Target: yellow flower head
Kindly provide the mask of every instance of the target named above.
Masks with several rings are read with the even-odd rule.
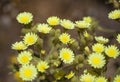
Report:
[[[86,74],[84,74],[80,76],[80,82],[94,82],[95,78],[96,77],[88,73]]]
[[[105,50],[105,52],[108,57],[112,57],[115,58],[119,56],[119,50],[116,46],[112,45],[108,46]]]
[[[70,73],[65,76],[65,78],[70,79],[74,76],[75,73],[72,71]]]
[[[27,12],[23,12],[17,15],[17,21],[22,24],[28,24],[32,21],[33,17],[33,15],[31,13]]]
[[[60,56],[61,60],[65,63],[72,63],[74,59],[74,55],[73,51],[68,48],[62,48],[60,51]]]
[[[20,69],[19,71],[20,75],[21,79],[22,77],[22,80],[26,81],[30,81],[34,80],[37,76],[37,70],[34,65],[30,64],[32,65],[23,65]]]
[[[93,45],[92,48],[93,51],[98,53],[102,53],[104,50],[104,45],[99,43],[97,43]]]
[[[120,75],[117,75],[114,79],[114,81],[112,82],[120,82]]]
[[[17,81],[18,82],[24,82],[20,77],[20,75],[18,71],[14,73],[14,77]]]
[[[106,78],[102,76],[98,77],[95,79],[95,82],[108,82]]]
[[[120,17],[120,10],[116,9],[117,10],[112,11],[108,14],[108,18],[111,19],[119,19]]]
[[[41,73],[45,72],[45,70],[49,68],[49,66],[47,62],[45,61],[40,61],[37,65],[37,67],[38,71],[43,72]]]
[[[38,31],[45,34],[49,33],[51,31],[52,27],[48,26],[48,24],[39,24],[37,28]]]
[[[23,50],[27,49],[27,46],[21,41],[19,42],[15,42],[17,43],[12,44],[12,49],[17,50]]]
[[[61,24],[60,22],[61,26],[62,26],[66,29],[74,29],[74,23],[72,21],[65,19],[61,20]]]
[[[63,33],[59,36],[59,40],[63,43],[65,44],[70,43],[68,42],[72,39],[70,39],[70,35],[67,33]]]
[[[77,21],[75,22],[77,27],[82,29],[87,28],[90,26],[90,23],[89,23],[85,21]]]
[[[32,58],[32,54],[28,51],[24,51],[19,54],[18,55],[17,59],[20,64],[29,64],[29,63]]]
[[[117,38],[118,43],[120,43],[120,33],[119,35],[118,33]]]
[[[88,62],[92,67],[97,68],[102,68],[105,64],[105,58],[102,54],[98,53],[93,53],[91,54],[90,54],[88,58]]]
[[[48,24],[51,25],[58,25],[60,23],[60,19],[58,17],[54,16],[50,17],[47,19]]]
[[[83,20],[84,21],[88,23],[91,23],[92,21],[92,19],[89,15],[88,17],[84,17]]]
[[[24,39],[23,39],[25,44],[30,45],[32,45],[36,43],[38,39],[38,38],[37,34],[33,33],[27,33],[26,35],[25,33]]]
[[[95,39],[96,41],[102,44],[104,44],[108,42],[110,40],[106,38],[105,38],[102,36],[96,36]]]

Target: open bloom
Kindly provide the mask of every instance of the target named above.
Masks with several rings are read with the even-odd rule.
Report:
[[[95,82],[108,82],[106,78],[102,76],[95,78]]]
[[[27,49],[27,45],[25,45],[21,40],[20,42],[16,42],[13,44],[12,45],[12,49],[17,50],[23,50]]]
[[[74,23],[72,21],[65,19],[61,20],[61,24],[60,22],[61,26],[62,26],[66,29],[74,29]]]
[[[102,54],[98,53],[93,53],[91,54],[90,54],[88,58],[88,62],[92,67],[97,68],[102,68],[105,64],[105,58]]]
[[[116,9],[117,10],[112,11],[108,14],[108,18],[111,19],[119,19],[120,17],[120,10]]]
[[[37,65],[37,67],[38,71],[42,72],[46,72],[44,71],[49,68],[49,66],[47,62],[45,61],[40,61]]]
[[[20,64],[29,64],[29,63],[32,58],[32,54],[28,51],[24,51],[19,54],[18,55],[17,59]]]
[[[62,48],[60,51],[60,56],[61,60],[65,63],[72,63],[74,59],[74,55],[73,51],[68,48]]]
[[[38,38],[37,34],[30,32],[32,33],[29,33],[25,34],[24,39],[23,39],[25,44],[30,45],[32,45],[36,43],[38,39]]]
[[[19,74],[20,72],[20,78],[21,76],[22,80],[26,81],[30,81],[34,80],[37,76],[37,70],[34,65],[30,64],[32,65],[23,65],[20,69]]]
[[[106,55],[109,57],[113,57],[114,58],[118,57],[120,52],[119,53],[119,49],[115,46],[113,45],[109,45],[111,46],[108,46],[105,50]]]
[[[23,12],[17,15],[17,21],[22,24],[28,24],[32,21],[33,17],[33,15],[31,13],[27,12]]]
[[[96,36],[95,39],[98,43],[104,44],[108,42],[110,40],[106,38],[105,38],[102,36]]]
[[[58,25],[60,23],[60,19],[56,16],[51,16],[53,17],[49,17],[47,20],[48,24],[51,25]]]
[[[37,28],[38,31],[45,34],[49,33],[51,31],[52,27],[48,26],[48,24],[39,24]]]
[[[94,52],[101,53],[104,51],[104,45],[99,43],[97,43],[93,45],[92,48]]]
[[[59,37],[59,39],[62,43],[67,44],[71,39],[70,40],[70,35],[67,33],[62,33]]]
[[[120,82],[120,75],[117,75],[114,79],[114,81],[112,82]]]

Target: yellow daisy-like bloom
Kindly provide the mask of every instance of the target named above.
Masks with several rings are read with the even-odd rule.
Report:
[[[30,64],[32,65],[23,65],[20,69],[19,71],[20,75],[21,79],[22,77],[22,80],[26,81],[30,81],[34,80],[37,76],[37,70],[34,65]]]
[[[88,73],[86,74],[84,74],[80,76],[80,82],[94,82],[95,78],[96,77]]]
[[[106,55],[109,57],[113,57],[114,58],[118,57],[120,52],[119,53],[119,49],[115,46],[113,45],[109,45],[111,46],[108,46],[105,50]]]
[[[65,19],[61,20],[61,24],[60,22],[61,26],[62,26],[66,29],[74,29],[74,23],[72,21]]]
[[[116,9],[117,10],[112,11],[108,14],[108,18],[111,19],[119,19],[120,17],[120,10]]]
[[[21,40],[20,42],[16,42],[13,44],[12,45],[12,49],[17,50],[23,50],[27,49],[27,47]]]
[[[90,23],[89,23],[85,21],[77,21],[75,22],[77,27],[82,29],[87,28],[90,26]]]
[[[88,58],[88,62],[92,67],[97,68],[102,68],[105,64],[105,58],[102,54],[98,53],[93,53],[91,54],[90,54]]]
[[[74,76],[75,73],[72,71],[70,73],[65,76],[65,78],[70,79]]]
[[[58,25],[60,23],[60,19],[58,17],[54,16],[50,17],[47,19],[48,24],[51,25]]]
[[[47,62],[45,61],[40,61],[37,65],[37,67],[38,71],[43,72],[41,73],[45,72],[45,70],[49,68],[49,66]]]
[[[114,79],[114,81],[112,82],[120,82],[120,75],[117,75]]]
[[[108,82],[106,78],[102,76],[95,78],[95,82]]]
[[[91,23],[92,22],[92,18],[88,16],[89,17],[84,17],[83,20],[84,21],[88,23]]]
[[[62,33],[59,37],[59,39],[62,43],[67,44],[71,39],[70,40],[70,35],[67,33]]]
[[[97,43],[93,45],[92,48],[93,51],[98,53],[102,53],[104,50],[104,45],[99,43]]]
[[[22,24],[28,24],[32,21],[33,17],[33,15],[31,13],[27,12],[23,12],[17,15],[17,21]]]
[[[29,63],[32,58],[32,54],[28,51],[24,51],[19,54],[18,55],[17,59],[20,64],[29,64]]]
[[[39,24],[37,28],[38,31],[45,34],[49,33],[51,31],[52,27],[48,26],[48,24]]]
[[[119,35],[118,33],[117,38],[118,43],[120,43],[120,33]]]
[[[73,51],[68,48],[62,48],[60,51],[60,56],[61,60],[65,63],[72,63],[74,59],[74,55]]]
[[[108,43],[109,39],[105,38],[102,36],[96,36],[95,39],[96,41],[102,44]]]
[[[26,35],[25,33],[24,39],[23,39],[25,44],[30,45],[32,45],[36,43],[38,39],[38,38],[37,34],[33,33],[27,33]]]

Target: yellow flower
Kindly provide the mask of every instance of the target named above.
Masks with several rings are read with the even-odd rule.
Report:
[[[114,79],[114,81],[112,82],[120,82],[120,75],[117,75]]]
[[[109,39],[105,38],[102,36],[96,36],[95,39],[96,41],[102,44],[108,43]]]
[[[95,79],[95,82],[108,82],[106,78],[102,76],[98,77]]]
[[[67,33],[62,33],[59,37],[59,39],[62,43],[67,44],[71,39],[70,40],[70,35]]]
[[[22,77],[22,80],[26,81],[30,81],[34,80],[37,76],[37,70],[34,65],[30,64],[32,65],[23,65],[20,69],[19,71],[20,75],[21,79]]]
[[[74,59],[74,55],[73,51],[68,48],[62,48],[60,51],[60,56],[61,60],[65,63],[72,63]]]
[[[27,33],[26,35],[25,33],[24,39],[23,39],[25,44],[30,45],[32,45],[36,43],[38,39],[38,38],[37,34],[33,33]]]
[[[92,67],[97,68],[102,68],[105,64],[105,58],[102,54],[98,53],[93,53],[91,54],[90,54],[88,58],[88,62]]]
[[[88,17],[84,17],[83,20],[84,21],[88,23],[91,23],[92,21],[92,19],[89,15]]]
[[[70,79],[74,76],[75,73],[72,71],[70,73],[65,76],[65,78]]]
[[[15,42],[17,43],[12,44],[12,49],[17,50],[23,50],[27,49],[27,46],[21,41],[19,42]]]
[[[119,49],[115,46],[113,45],[109,45],[111,46],[108,46],[105,50],[106,55],[109,57],[113,57],[114,58],[118,57],[120,53],[119,54]]]
[[[48,24],[39,24],[37,28],[38,31],[45,34],[49,33],[51,31],[52,27],[48,26]]]
[[[28,51],[22,51],[24,52],[19,53],[17,59],[20,64],[29,64],[29,63],[32,58],[32,54]]]
[[[118,43],[120,43],[120,33],[119,35],[118,33],[117,38]]]
[[[61,24],[60,22],[61,26],[62,26],[66,29],[74,29],[74,23],[72,21],[65,19],[61,20]]]
[[[82,29],[87,28],[90,26],[90,23],[83,21],[77,21],[75,22],[77,27]]]
[[[88,73],[86,74],[84,74],[80,76],[80,81],[83,82],[94,82],[95,78],[96,77]]]
[[[20,78],[19,74],[20,76],[19,72],[15,72],[14,74],[14,78],[18,81],[16,82],[25,82]]]
[[[60,21],[60,19],[58,17],[54,16],[50,17],[47,19],[48,24],[51,25],[58,25]]]
[[[45,61],[40,61],[37,65],[37,67],[38,71],[43,72],[41,73],[45,72],[45,70],[49,68],[49,66],[47,62]]]
[[[31,13],[27,12],[23,12],[17,15],[17,21],[22,24],[28,24],[32,21],[33,17],[33,15]]]
[[[99,43],[97,43],[93,45],[92,48],[93,51],[98,53],[102,53],[104,50],[104,45]]]
[[[117,10],[112,11],[108,14],[108,18],[111,19],[119,19],[120,17],[120,10],[116,9]]]

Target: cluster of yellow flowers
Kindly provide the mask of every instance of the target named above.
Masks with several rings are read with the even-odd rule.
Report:
[[[43,78],[41,79],[47,78],[46,76],[54,74],[53,75],[55,79],[56,77],[56,80],[60,80],[62,77],[69,80],[73,78],[73,80],[74,80],[77,75],[81,77],[80,78],[79,80],[71,81],[74,82],[101,82],[108,82],[108,81],[105,77],[101,76],[95,77],[97,76],[92,75],[89,73],[85,73],[80,76],[77,72],[75,71],[83,67],[86,62],[90,65],[90,68],[99,69],[101,69],[106,66],[107,62],[107,57],[110,58],[114,58],[114,59],[118,57],[120,53],[119,48],[115,45],[110,45],[106,44],[109,43],[109,39],[102,36],[95,36],[95,38],[94,39],[89,32],[90,30],[91,32],[93,19],[90,17],[85,17],[81,20],[73,22],[69,20],[65,19],[61,19],[56,16],[51,16],[53,17],[49,17],[46,21],[48,23],[43,23],[35,24],[35,29],[35,31],[30,28],[29,28],[31,31],[25,33],[25,34],[22,41],[19,41],[12,44],[12,49],[17,50],[18,52],[17,60],[19,65],[18,64],[19,70],[19,76],[22,80],[27,81],[32,81],[36,78]],[[32,23],[33,17],[32,13],[27,12],[23,12],[19,14],[18,13],[17,20],[19,23],[28,25],[28,24]],[[112,12],[109,14],[109,18],[114,19],[115,19],[119,18],[118,14],[114,14],[119,12],[119,10],[115,10],[117,11]],[[73,38],[70,33],[67,32],[67,30],[73,30],[73,29],[77,31],[79,37],[77,38]],[[45,39],[46,40],[50,42],[48,44],[44,43],[44,40],[43,35],[48,35],[49,33],[50,39],[51,40]],[[64,30],[62,31],[56,31],[58,30],[53,28],[57,25],[64,27],[60,29]],[[92,46],[86,43],[91,40],[95,40],[97,42],[92,45]],[[120,80],[120,75],[118,75],[114,78],[114,82],[119,82]],[[44,50],[43,45],[44,44],[52,49],[51,50],[51,51]],[[64,72],[64,68],[69,67],[74,68],[68,72]],[[120,44],[120,34],[118,34],[117,39],[116,39]],[[90,50],[89,46],[91,46]],[[42,75],[44,76],[40,76],[40,74]],[[38,35],[42,34],[41,35],[41,36]],[[51,36],[55,36],[53,37],[51,37]],[[81,39],[80,40],[80,41],[77,40]],[[70,66],[74,65],[73,66],[73,67]],[[34,27],[34,26],[30,26],[33,27]]]

